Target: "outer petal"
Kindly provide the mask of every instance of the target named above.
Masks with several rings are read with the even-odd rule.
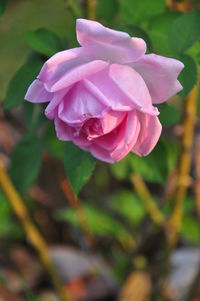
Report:
[[[51,57],[43,66],[37,78],[44,83],[46,89],[50,92],[57,91],[67,87],[84,78],[90,75],[103,69],[108,63],[98,59],[94,61],[89,55],[88,57],[88,52],[85,48],[81,47],[82,48],[76,48],[60,52]]]
[[[64,72],[65,72],[65,66],[70,62],[75,62],[77,58],[82,58],[85,56],[85,52],[82,48],[78,47],[80,48],[75,48],[59,52],[54,55],[46,61],[41,70],[38,77],[40,80],[44,82],[52,80],[54,78],[56,78]]]
[[[140,156],[145,156],[149,154],[153,149],[157,143],[159,139],[161,133],[162,127],[157,116],[152,116],[147,114],[143,114],[139,112],[137,114],[139,119],[140,125],[140,132],[136,143],[132,149],[133,152]]]
[[[132,62],[138,60],[146,51],[146,44],[143,39],[137,38],[131,38],[128,34],[123,32],[110,29],[105,27],[99,23],[95,21],[91,21],[83,19],[78,19],[76,28],[77,32],[77,38],[80,44],[81,45],[88,49],[90,49],[90,53],[100,58],[104,59],[108,59],[113,62],[117,62],[124,63]]]
[[[148,88],[151,95],[152,100],[155,104],[164,102],[165,101],[183,89],[177,78],[184,66],[183,63],[175,59],[165,57],[154,54],[149,54],[144,56],[137,62],[133,64],[133,68],[142,76]]]
[[[30,86],[29,87],[26,93],[25,98],[27,100],[34,103],[41,103],[50,101],[53,98],[54,94],[55,93],[51,93],[46,90],[43,83],[39,80],[34,80]]]
[[[66,88],[87,77],[103,69],[107,66],[108,66],[108,63],[100,60],[96,60],[85,63],[80,64],[79,60],[74,64],[71,62],[68,63],[68,67],[67,65],[64,66],[66,67],[61,70],[60,71],[58,66],[57,74],[55,74],[55,77],[45,83],[45,88],[51,92],[55,92],[62,89]]]
[[[93,145],[89,148],[89,150],[92,154],[93,156],[99,160],[109,163],[114,163],[114,161],[111,157],[109,151],[106,150],[99,145],[95,144],[91,144]]]
[[[158,115],[159,113],[157,109],[152,106],[152,100],[146,85],[141,75],[132,68],[128,66],[114,64],[109,67],[111,68],[110,69],[109,74],[111,78],[122,92],[130,99],[131,99],[140,111],[154,115]]]
[[[55,116],[54,123],[55,121],[55,128],[58,139],[64,141],[71,141],[73,136],[72,134],[72,130],[70,126],[69,126],[61,120],[60,120],[58,116]]]
[[[114,111],[129,111],[135,108],[135,104],[118,88],[109,76],[109,68],[105,68],[105,69],[89,77],[87,82],[88,86],[88,87],[93,95],[95,95],[104,102],[107,106],[108,107]]]
[[[63,101],[67,94],[70,89],[69,87],[68,89],[66,89],[59,91],[56,93],[54,93],[54,96],[48,105],[45,110],[45,114],[47,118],[51,119],[55,119],[54,118],[57,114],[57,109],[60,103]]]

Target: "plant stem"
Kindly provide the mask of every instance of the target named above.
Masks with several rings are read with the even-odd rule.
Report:
[[[131,176],[131,180],[134,187],[138,195],[142,201],[152,220],[156,225],[163,225],[165,222],[164,215],[163,217],[162,213],[157,206],[153,198],[148,189],[141,176],[137,174],[135,174]]]
[[[197,211],[199,218],[200,216],[200,136],[199,134],[196,140],[195,151],[194,157],[195,169],[195,177],[194,190],[196,202],[197,207]]]
[[[86,242],[89,244],[87,245],[94,247],[95,245],[95,240],[90,231],[89,228],[87,221],[87,217],[83,207],[82,206],[80,201],[79,198],[76,197],[70,184],[68,180],[69,179],[64,178],[59,181],[62,189],[70,205],[74,210],[76,214],[77,218],[78,221],[83,234]]]
[[[96,6],[96,0],[87,0],[87,18],[91,20],[95,20],[96,16],[95,10]]]
[[[189,174],[191,165],[192,155],[192,149],[194,137],[194,132],[196,120],[197,103],[198,89],[198,85],[195,86],[190,93],[186,101],[185,106],[185,115],[183,123],[182,149],[182,151],[180,158],[178,174],[177,181],[177,188],[174,201],[174,208],[171,216],[169,220],[169,224],[170,226],[168,236],[170,245],[173,246],[176,244],[179,232],[180,232],[182,220],[183,212],[183,202],[187,192],[188,187],[190,180]]]
[[[58,293],[61,300],[64,301],[72,301],[63,287],[61,282],[54,267],[48,252],[48,247],[45,241],[36,227],[32,222],[28,212],[21,198],[14,187],[6,171],[3,166],[0,160],[0,185],[8,199],[9,202],[13,210],[20,221],[25,231],[30,242],[37,252],[40,258],[40,259],[48,273]]]

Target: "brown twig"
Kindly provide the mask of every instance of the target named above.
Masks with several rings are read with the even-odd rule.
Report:
[[[71,299],[62,285],[49,255],[47,244],[43,238],[40,233],[32,222],[28,212],[21,198],[15,189],[8,175],[1,162],[0,163],[0,185],[5,193],[12,208],[16,215],[20,221],[26,233],[28,238],[32,245],[38,253],[39,256],[53,283],[62,301],[72,301]]]
[[[177,186],[177,173],[178,175],[177,169],[175,169],[171,171],[168,177],[164,192],[162,199],[162,203],[166,203],[172,200],[175,194]]]
[[[95,20],[96,16],[95,10],[96,6],[96,0],[87,0],[87,18],[91,20]]]
[[[64,179],[60,179],[60,185],[70,205],[74,210],[76,214],[80,227],[84,235],[85,240],[89,245],[94,247],[95,245],[95,240],[90,231],[89,228],[87,220],[87,217],[79,199],[79,198],[76,197],[71,186],[69,182],[65,177]]]
[[[0,119],[0,148],[1,146],[2,145],[6,153],[9,154],[11,152],[13,145],[13,141],[10,129],[9,130],[8,124],[3,120],[2,122]]]
[[[143,202],[144,205],[149,214],[149,215],[153,222],[157,225],[163,225],[165,222],[164,215],[163,217],[162,213],[157,206],[155,201],[148,189],[141,176],[137,174],[135,174],[131,176],[131,181],[138,195]]]
[[[194,163],[195,169],[195,179],[194,188],[196,203],[197,207],[197,211],[200,218],[200,136],[199,134],[196,140],[195,152],[194,157],[195,165]]]
[[[190,93],[186,101],[185,106],[185,115],[183,123],[182,149],[182,151],[180,158],[178,174],[177,181],[177,188],[175,197],[174,202],[174,208],[171,216],[169,220],[169,225],[170,225],[168,233],[169,242],[171,246],[175,246],[178,236],[179,231],[180,233],[183,211],[183,203],[188,187],[190,183],[190,178],[189,174],[191,165],[192,155],[192,149],[194,136],[194,132],[196,120],[197,103],[198,89],[198,85],[195,86]]]

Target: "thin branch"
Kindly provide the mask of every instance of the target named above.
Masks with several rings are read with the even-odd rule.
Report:
[[[164,193],[162,197],[162,203],[164,203],[171,202],[173,199],[176,192],[177,184],[177,173],[178,175],[177,169],[173,169],[168,176],[167,183],[166,182]]]
[[[194,156],[195,166],[195,179],[194,188],[196,203],[197,207],[197,211],[200,218],[200,136],[199,134],[196,140],[195,152]]]
[[[15,189],[6,171],[3,166],[0,160],[0,185],[5,193],[12,208],[16,215],[20,221],[25,231],[30,242],[37,252],[39,256],[53,283],[62,301],[72,301],[72,300],[67,293],[65,289],[64,289],[50,258],[47,245],[40,233],[32,222],[28,212],[21,198]]]
[[[177,181],[177,188],[174,201],[174,208],[171,216],[169,220],[170,229],[168,235],[170,245],[173,246],[175,245],[178,237],[178,233],[180,232],[182,220],[183,210],[183,202],[187,192],[188,187],[191,181],[189,176],[191,164],[192,156],[192,149],[194,137],[194,132],[196,120],[197,103],[198,91],[198,85],[195,86],[190,93],[186,101],[185,106],[185,115],[183,123],[182,149],[182,151],[180,158],[178,174]]]
[[[91,20],[95,20],[96,16],[96,11],[95,13],[96,5],[96,0],[87,0],[87,18]]]
[[[84,236],[85,240],[89,245],[90,246],[94,247],[95,245],[95,240],[90,231],[89,228],[87,220],[87,217],[83,207],[82,206],[80,201],[79,198],[76,197],[71,186],[69,182],[66,178],[64,178],[59,181],[61,188],[63,191],[70,205],[74,210],[76,214],[80,227]]]
[[[138,195],[143,203],[153,222],[157,225],[163,225],[165,222],[164,216],[163,215],[159,208],[157,206],[155,201],[147,187],[143,180],[141,176],[137,174],[135,174],[131,176],[131,181]]]

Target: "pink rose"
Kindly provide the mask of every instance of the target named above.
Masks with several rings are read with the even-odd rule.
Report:
[[[146,47],[144,40],[137,38],[132,38],[126,33],[109,29],[96,22],[82,19],[78,19],[76,28],[78,41],[81,47],[59,52],[49,59],[42,68],[37,78],[30,86],[25,96],[26,100],[36,103],[49,102],[45,112],[47,118],[54,120],[57,135],[60,140],[71,141],[82,149],[91,152],[93,156],[103,161],[111,163],[122,159],[131,151],[141,156],[146,156],[152,151],[160,136],[162,127],[158,118],[158,109],[152,105],[164,102],[183,88],[177,78],[184,65],[178,60],[153,54],[145,55]]]

